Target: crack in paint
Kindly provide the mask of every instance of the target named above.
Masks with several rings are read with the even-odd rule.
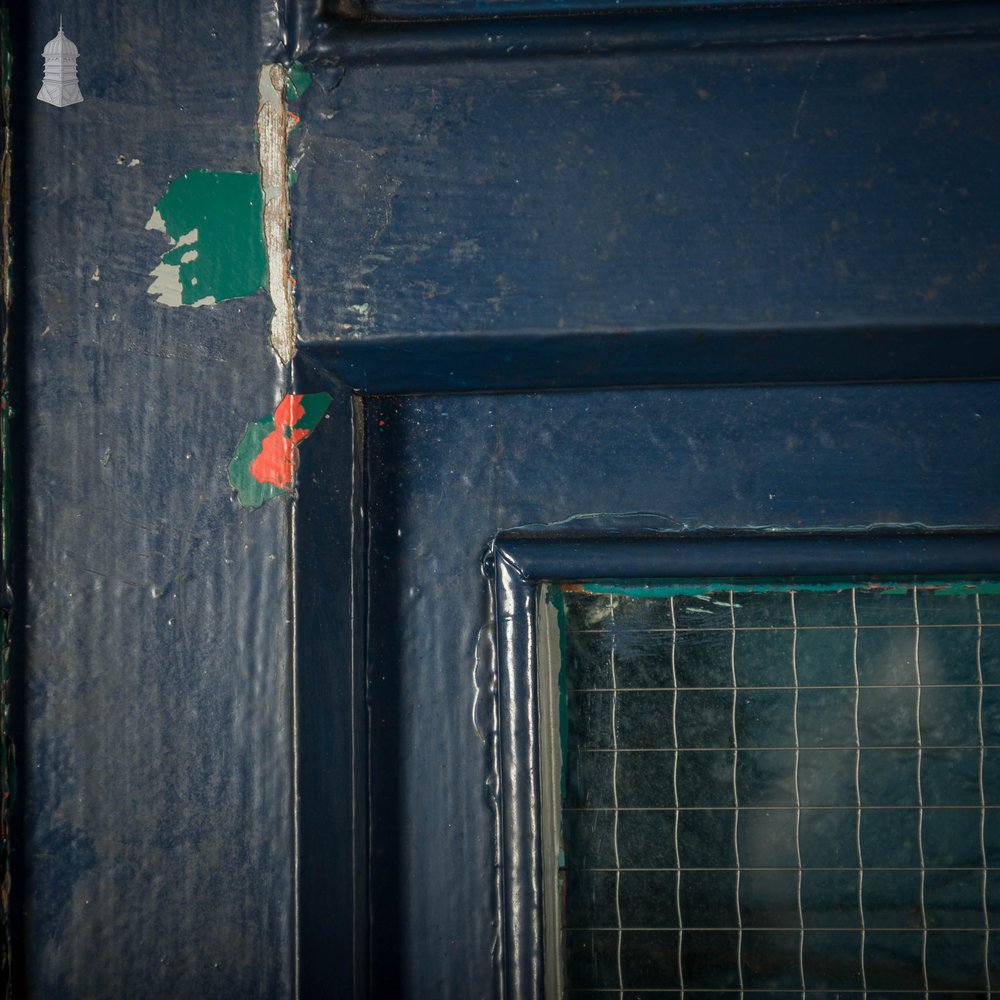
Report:
[[[289,270],[290,264],[289,230],[290,210],[288,191],[287,147],[289,125],[286,91],[290,81],[288,72],[281,64],[262,65],[258,79],[259,105],[257,115],[258,154],[260,169],[260,185],[263,198],[263,231],[267,265],[267,285],[274,310],[270,327],[270,343],[283,364],[288,365],[294,355],[297,333],[294,309],[293,284]],[[296,97],[300,92],[300,75],[294,78]]]
[[[251,295],[265,286],[273,305],[269,339],[282,364],[288,365],[295,353],[297,330],[294,306],[294,281],[290,273],[290,204],[288,188],[294,172],[289,170],[287,146],[289,133],[300,121],[288,111],[287,102],[301,97],[311,84],[311,75],[298,63],[288,69],[278,64],[262,65],[257,79],[259,102],[255,120],[258,149],[259,173],[191,171],[172,181],[154,208],[145,228],[164,233],[172,244],[151,274],[153,280],[148,289],[160,304],[172,307],[211,305],[227,299]]]

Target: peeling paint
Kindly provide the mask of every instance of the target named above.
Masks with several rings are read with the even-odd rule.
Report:
[[[262,66],[258,79],[259,105],[257,115],[258,150],[260,169],[260,185],[263,197],[263,229],[266,252],[268,289],[274,309],[270,330],[270,342],[282,363],[289,364],[295,353],[296,329],[293,295],[293,284],[290,274],[289,226],[290,214],[288,191],[287,144],[289,122],[286,101],[286,86],[289,81],[289,72],[281,65],[271,64]]]
[[[261,189],[258,174],[195,170],[175,179],[157,203],[146,226],[148,230],[163,232],[173,244],[150,274],[153,279],[148,290],[160,304],[173,307],[205,305],[252,294],[265,285],[267,265],[261,228]]]
[[[331,403],[331,397],[326,393],[309,394],[286,394],[271,416],[249,423],[228,468],[229,480],[242,506],[257,509],[268,499],[293,492],[298,461],[298,445],[313,431]]]
[[[300,62],[294,62],[287,72],[286,93],[287,100],[296,100],[305,94],[312,82],[312,76]]]
[[[301,97],[311,84],[311,76],[298,62],[289,69],[275,63],[262,66],[258,78],[259,104],[256,119],[260,173],[191,171],[174,180],[154,208],[145,228],[164,233],[173,244],[150,274],[153,279],[147,291],[161,304],[170,307],[207,305],[252,294],[262,287],[267,288],[274,308],[269,340],[284,365],[289,363],[295,352],[296,329],[293,295],[294,282],[290,274],[287,138],[300,119],[287,111],[287,101]],[[142,162],[134,157],[127,166],[138,166]],[[126,163],[122,153],[116,158],[120,166]]]

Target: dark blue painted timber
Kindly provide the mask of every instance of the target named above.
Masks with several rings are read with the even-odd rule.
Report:
[[[497,879],[495,825],[509,831],[503,846],[506,874],[528,847],[511,839],[499,740],[495,685],[530,683],[519,675],[498,679],[483,665],[514,627],[503,609],[491,624],[493,596],[480,564],[499,532],[517,573],[520,538],[537,554],[525,571],[527,578],[663,572],[665,549],[683,553],[675,572],[720,575],[778,572],[797,563],[799,575],[913,569],[997,571],[998,465],[993,442],[1000,414],[997,382],[816,387],[733,387],[548,393],[458,394],[370,398],[365,405],[367,615],[371,870],[372,996],[527,996],[536,976],[521,960],[508,965],[503,884]],[[530,960],[537,924],[528,923],[517,957]],[[802,537],[782,547],[774,529],[791,530]],[[657,528],[667,538],[643,547],[636,541]],[[529,811],[516,826],[524,836],[532,831]],[[708,530],[747,536],[721,541]]]
[[[14,705],[18,773],[11,898],[16,996],[30,998],[502,998],[531,978],[531,953],[512,947],[504,875],[521,844],[505,833],[498,722],[495,597],[481,561],[499,533],[536,524],[603,540],[631,525],[752,533],[906,530],[955,536],[960,568],[993,566],[998,501],[1000,242],[995,176],[1000,140],[1000,18],[995,4],[765,5],[526,18],[527,7],[375,6],[317,18],[295,3],[38,3],[12,6],[15,46],[13,392],[15,416]],[[146,291],[166,242],[145,224],[169,181],[194,168],[255,172],[256,73],[262,61],[300,59],[313,77],[292,136],[291,245],[301,349],[289,371],[265,344],[271,309],[265,293],[190,310],[158,306]],[[267,416],[287,389],[331,394],[330,410],[301,450],[297,496],[241,509],[225,472],[247,423]],[[60,16],[79,49],[84,104],[58,110],[36,102],[42,51]]]

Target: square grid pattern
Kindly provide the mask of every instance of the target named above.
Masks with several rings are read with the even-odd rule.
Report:
[[[562,793],[559,889],[565,996],[600,1000],[725,995],[988,996],[1000,988],[1000,599],[989,585],[877,587],[846,584],[838,590],[672,588],[669,596],[645,596],[641,588],[609,595],[598,588],[563,586]]]

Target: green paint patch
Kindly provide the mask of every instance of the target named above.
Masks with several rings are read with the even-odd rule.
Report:
[[[546,598],[556,611],[559,640],[560,666],[557,682],[559,697],[559,721],[561,756],[561,796],[565,800],[567,792],[567,782],[566,765],[569,738],[566,676],[566,617],[565,602],[562,590],[556,587],[547,587]]]
[[[152,273],[154,280],[148,289],[162,304],[172,306],[198,306],[253,294],[267,283],[267,268],[262,225],[262,194],[259,174],[218,172],[195,170],[174,180],[157,204],[146,228],[164,232],[174,246],[163,255],[162,262]]]
[[[975,592],[982,594],[1000,594],[1000,580],[941,579],[928,581],[899,579],[873,582],[869,580],[811,580],[807,578],[793,581],[729,579],[661,581],[657,580],[623,581],[593,581],[562,585],[564,591],[578,591],[595,595],[616,595],[637,598],[668,598],[674,596],[691,596],[730,591],[734,593],[787,592],[835,592],[850,590],[876,591],[887,594],[903,594],[914,588],[931,589],[943,595],[957,595]]]
[[[296,100],[305,94],[312,82],[312,76],[300,63],[294,62],[288,71],[286,85],[286,100]]]
[[[267,500],[280,495],[293,493],[298,461],[298,445],[311,434],[329,407],[332,398],[326,393],[309,394],[286,394],[271,416],[249,423],[228,467],[229,481],[237,493],[240,504],[248,508],[258,508]]]

